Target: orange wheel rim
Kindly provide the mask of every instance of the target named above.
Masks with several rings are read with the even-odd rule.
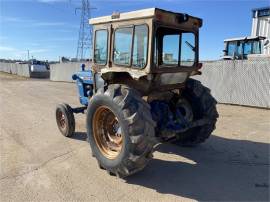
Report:
[[[106,158],[111,159],[115,159],[120,153],[122,148],[123,142],[123,140],[122,131],[118,120],[114,113],[107,107],[105,106],[101,106],[100,105],[94,114],[93,119],[93,135],[97,146],[100,151]]]
[[[66,127],[66,121],[64,113],[61,111],[57,111],[57,116],[56,114],[58,122],[61,129],[64,130]]]

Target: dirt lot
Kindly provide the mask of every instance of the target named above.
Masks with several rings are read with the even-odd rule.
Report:
[[[47,80],[24,79],[0,73],[0,88],[1,100],[0,104],[1,144],[0,151],[1,159],[0,182],[0,201],[138,201],[181,201],[185,200],[214,201],[269,201],[269,166],[270,122],[270,110],[226,105],[217,105],[220,116],[217,127],[212,136],[207,142],[195,148],[182,148],[169,144],[164,144],[157,147],[153,159],[145,170],[124,180],[108,175],[105,171],[98,168],[96,161],[90,154],[90,147],[86,141],[85,128],[85,115],[76,115],[76,128],[77,134],[72,138],[66,138],[61,135],[56,126],[54,110],[57,103],[65,102],[75,106],[79,105],[75,84],[51,82]]]

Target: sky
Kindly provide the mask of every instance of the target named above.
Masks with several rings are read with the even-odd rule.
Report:
[[[13,59],[27,59],[28,56],[27,51],[28,49],[31,57],[42,60],[58,60],[59,56],[63,56],[73,58],[76,56],[80,19],[80,13],[79,9],[75,14],[75,9],[80,7],[80,0],[0,0],[0,58]],[[186,13],[203,19],[203,26],[200,31],[200,60],[210,60],[219,59],[224,48],[223,40],[227,38],[246,36],[251,35],[252,15],[251,9],[269,6],[269,0],[90,0],[91,6],[95,8],[91,10],[92,17],[96,17],[106,15],[110,15],[115,11],[124,12],[147,8],[156,7],[176,12]]]

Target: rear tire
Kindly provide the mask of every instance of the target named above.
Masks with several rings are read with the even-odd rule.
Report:
[[[217,102],[211,94],[209,89],[204,86],[198,81],[193,79],[189,79],[186,83],[186,87],[182,95],[184,98],[188,100],[191,105],[193,113],[193,120],[197,120],[199,119],[206,118],[210,120],[210,123],[202,126],[196,127],[182,133],[177,134],[175,143],[181,146],[194,146],[203,142],[208,139],[211,134],[215,128],[216,122],[218,117],[218,113],[216,107]]]
[[[57,125],[61,133],[66,137],[70,137],[74,134],[75,128],[75,120],[73,112],[71,107],[67,104],[63,103],[64,104],[58,104],[56,108],[56,119]]]
[[[87,111],[87,133],[93,155],[97,160],[100,168],[106,169],[108,173],[122,178],[135,173],[143,169],[151,158],[154,144],[156,143],[155,138],[155,123],[152,119],[150,111],[150,107],[140,96],[137,91],[126,86],[118,85],[110,85],[105,92],[101,89],[90,99]],[[120,127],[122,141],[121,144],[121,148],[117,155],[110,155],[110,149],[107,149],[108,145],[115,143],[110,143],[111,139],[109,138],[105,138],[106,134],[110,133],[107,124],[109,118],[105,118],[113,115],[116,117],[118,128],[114,131],[118,131]],[[101,119],[99,113],[107,113],[106,110],[110,111],[108,116],[104,115]],[[105,135],[102,140],[97,140],[101,137],[96,136],[101,133]],[[103,122],[104,118],[107,120]],[[105,139],[110,141],[104,141]]]

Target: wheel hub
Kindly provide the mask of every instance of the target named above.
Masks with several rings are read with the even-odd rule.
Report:
[[[62,111],[58,111],[57,116],[58,121],[59,119],[59,124],[62,129],[65,129],[66,127],[66,122],[64,113]]]
[[[193,120],[193,112],[192,108],[190,104],[186,99],[182,98],[183,99],[179,99],[177,103],[177,107],[180,112],[185,120],[189,122],[192,122]]]
[[[100,106],[96,111],[93,117],[93,133],[96,144],[100,151],[106,158],[110,159],[114,159],[118,156],[121,151],[123,142],[122,131],[120,125],[116,116],[115,115],[108,107],[104,106]]]

